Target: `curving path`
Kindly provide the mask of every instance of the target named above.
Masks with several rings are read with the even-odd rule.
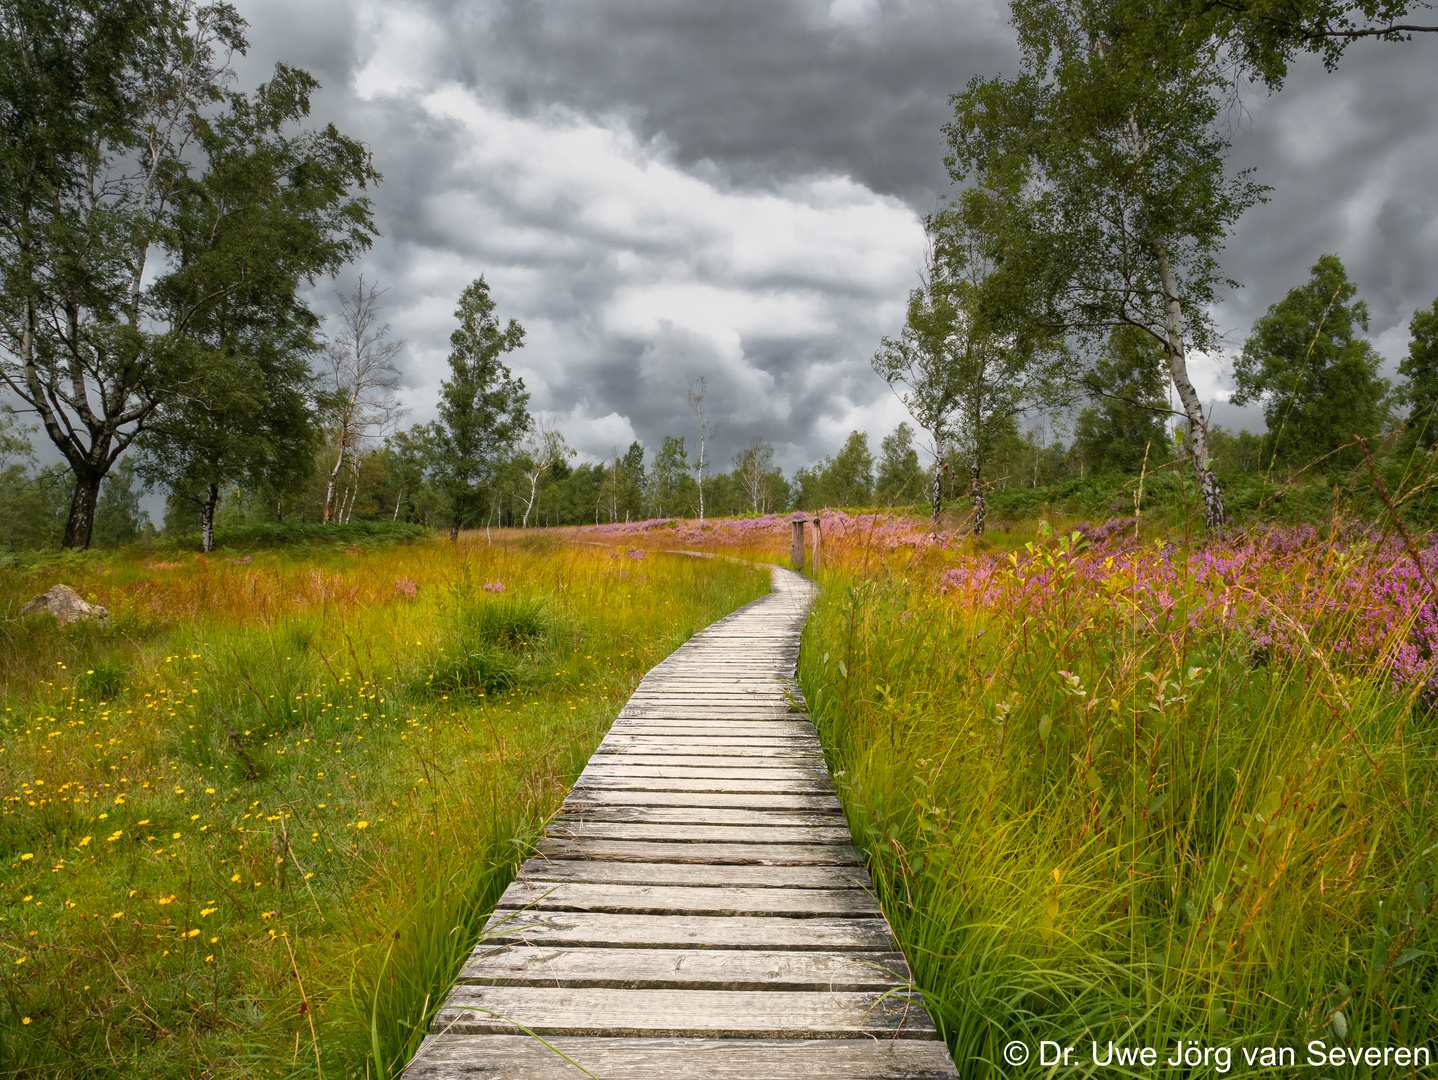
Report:
[[[871,883],[852,840],[794,679],[802,629],[816,586],[798,574],[774,568],[772,593],[707,627],[647,674],[595,753],[532,857],[503,896],[487,930],[406,1072],[405,1080],[579,1080],[585,1074],[514,1024],[524,1025],[600,1080],[744,1080],[954,1078],[957,1072],[917,994],[905,991],[910,972],[871,893]]]

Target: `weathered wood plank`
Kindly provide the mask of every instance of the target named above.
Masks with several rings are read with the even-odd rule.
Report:
[[[761,758],[739,766],[724,767],[633,763],[621,757],[613,760],[592,761],[581,774],[582,777],[627,777],[717,780],[753,780],[778,782],[788,780],[808,781],[828,776],[823,766],[791,766],[780,763],[770,764]]]
[[[641,720],[616,722],[605,738],[632,736],[636,737],[681,739],[690,738],[734,739],[769,738],[807,739],[816,737],[815,730],[805,717],[801,724],[786,725],[777,729],[770,729],[771,721],[704,721],[682,720],[650,721]]]
[[[833,812],[761,810],[714,807],[647,807],[617,806],[582,809],[566,809],[554,821],[563,828],[573,828],[577,822],[656,824],[694,824],[762,827],[838,827],[844,829],[847,843],[848,832],[845,817]]]
[[[886,997],[876,992],[826,992],[666,990],[629,990],[475,986],[462,984],[456,987],[433,1020],[431,1032],[510,1034],[520,1025],[539,1035],[634,1037],[820,1038],[857,1037],[935,1038],[933,1023],[919,1001],[897,994]]]
[[[565,911],[649,915],[681,914],[733,917],[777,915],[794,918],[822,916],[882,918],[871,896],[862,889],[822,889],[695,887],[577,883],[556,883],[516,880],[507,887],[495,908],[535,911]]]
[[[763,887],[796,889],[817,888],[852,888],[873,889],[867,870],[857,865],[829,865],[819,866],[618,862],[532,858],[524,863],[519,872],[520,879],[544,882],[588,881],[592,883],[691,886]]]
[[[666,768],[682,767],[707,769],[792,768],[810,771],[827,769],[823,755],[810,752],[781,750],[773,748],[759,748],[753,753],[736,753],[732,750],[727,754],[688,754],[677,748],[672,754],[657,754],[650,751],[631,751],[600,756],[596,754],[594,764],[601,765],[646,766]]]
[[[567,817],[552,825],[545,835],[555,839],[657,841],[755,844],[801,844],[850,845],[852,841],[847,825],[813,826],[746,826],[672,823],[606,822]]]
[[[564,810],[578,812],[590,807],[613,806],[731,807],[770,808],[777,810],[806,810],[840,812],[841,806],[835,795],[782,793],[770,791],[752,792],[693,792],[656,790],[638,791],[620,788],[612,790],[591,787],[573,789],[562,805]]]
[[[838,991],[886,990],[907,985],[912,977],[901,953],[786,952],[769,950],[619,949],[554,949],[525,946],[479,946],[456,981],[476,985],[524,985],[619,989],[668,989]]]
[[[885,919],[812,917],[660,915],[504,910],[495,911],[487,924],[482,938],[488,944],[514,943],[541,946],[588,947],[629,947],[733,949],[766,949],[780,951],[820,951],[853,950],[890,952],[898,950]]]
[[[684,842],[670,843],[639,841],[595,839],[563,839],[544,837],[536,846],[536,854],[549,858],[613,860],[682,863],[722,863],[768,865],[859,865],[860,861],[857,851],[848,845],[805,845]]]
[[[816,736],[746,736],[738,733],[718,736],[657,736],[611,733],[596,747],[596,753],[633,752],[723,753],[732,748],[746,751],[762,749],[806,751],[822,755],[822,745]]]
[[[406,1080],[564,1080],[584,1080],[584,1074],[560,1056],[560,1052],[604,1080],[760,1080],[951,1080],[958,1076],[943,1042],[915,1040],[805,1040],[616,1038],[550,1037],[551,1049],[526,1035],[427,1035],[406,1075]]]
[[[725,777],[699,778],[677,777],[607,776],[596,773],[582,774],[575,788],[644,791],[727,792],[765,792],[821,795],[834,793],[833,784],[827,779],[802,780],[792,779],[732,779]]]
[[[586,795],[591,792],[606,791],[631,791],[637,794],[649,792],[666,792],[698,795],[725,794],[763,794],[767,793],[821,796],[834,794],[833,784],[823,780],[807,781],[786,780],[774,781],[718,779],[708,781],[694,778],[630,777],[589,776],[577,785],[574,791]]]

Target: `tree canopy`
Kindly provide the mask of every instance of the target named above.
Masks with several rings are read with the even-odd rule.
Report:
[[[512,318],[501,328],[488,285],[482,275],[463,290],[455,315],[460,325],[451,335],[450,378],[442,383],[438,422],[433,437],[435,477],[450,502],[451,525],[450,536],[454,541],[466,518],[497,478],[503,457],[531,423],[526,407],[529,398],[522,379],[515,379],[501,358],[523,346],[524,329]]]
[[[994,240],[989,250],[997,265],[986,287],[988,303],[1070,336],[1082,347],[1100,347],[1115,326],[1132,325],[1162,345],[1174,385],[1193,432],[1194,463],[1210,528],[1221,528],[1226,518],[1222,495],[1208,459],[1207,420],[1187,368],[1191,353],[1217,345],[1208,311],[1222,285],[1216,256],[1235,219],[1263,193],[1247,175],[1228,176],[1225,163],[1228,142],[1219,121],[1232,86],[1208,25],[1185,21],[1176,7],[1137,0],[1015,0],[1011,6],[1025,70],[1015,78],[974,79],[954,100],[955,117],[947,126],[950,174],[957,184],[973,178],[961,201],[981,206]]]
[[[1312,268],[1308,282],[1292,290],[1255,322],[1254,328],[1233,368],[1238,389],[1232,400],[1236,404],[1261,403],[1267,425],[1266,464],[1277,461],[1304,465],[1324,457],[1359,435],[1377,434],[1386,420],[1385,396],[1389,385],[1378,375],[1380,358],[1361,332],[1368,328],[1368,311],[1337,255],[1323,255]],[[1346,455],[1350,464],[1359,452],[1355,450]]]

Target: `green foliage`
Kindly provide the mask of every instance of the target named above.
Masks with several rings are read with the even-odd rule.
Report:
[[[137,487],[138,475],[133,459],[126,456],[106,477],[102,485],[96,511],[93,542],[104,547],[117,547],[136,542],[145,530],[153,531],[147,513],[140,508],[143,486]]]
[[[1411,407],[1406,426],[1413,432],[1418,446],[1427,449],[1438,443],[1438,382],[1438,298],[1429,310],[1416,310],[1409,327],[1411,336],[1408,355],[1400,362],[1398,371],[1409,380],[1403,391],[1403,400]]]
[[[762,514],[783,509],[788,503],[788,486],[779,470],[774,464],[774,446],[756,441],[733,458],[734,469],[729,478],[731,491],[727,500],[717,493],[713,499],[715,515],[746,513]]]
[[[1166,393],[1167,379],[1163,366],[1165,358],[1161,344],[1136,327],[1116,327],[1110,336],[1108,346],[1082,382],[1094,404],[1079,415],[1074,432],[1075,450],[1082,459],[1086,472],[1140,472],[1146,460],[1158,465],[1170,459],[1172,449],[1166,426],[1169,411]]]
[[[960,201],[926,223],[933,247],[921,287],[911,291],[905,327],[897,341],[885,337],[871,364],[890,385],[907,388],[899,396],[920,427],[929,434],[940,460],[957,456],[984,469],[1018,416],[1033,408],[1062,406],[1067,397],[1061,374],[1063,350],[1056,337],[1033,321],[984,299],[995,264],[991,254],[998,242],[991,230],[991,218],[974,199]]]
[[[651,516],[658,517],[681,516],[697,511],[698,494],[688,459],[684,437],[665,436],[661,447],[649,468],[647,476],[646,505]]]
[[[260,523],[217,533],[216,545],[219,550],[234,550],[238,551],[295,547],[323,547],[328,548],[361,547],[417,541],[430,533],[428,527],[412,522],[372,521],[361,520],[340,524],[324,525],[318,522]],[[182,550],[201,550],[201,535],[197,532],[177,534],[167,538],[167,544]]]
[[[1259,318],[1234,367],[1237,388],[1234,403],[1261,402],[1268,428],[1264,466],[1273,461],[1304,466],[1351,442],[1354,435],[1372,436],[1382,429],[1388,416],[1384,400],[1389,384],[1378,375],[1380,357],[1358,331],[1367,329],[1368,314],[1365,302],[1354,301],[1357,291],[1336,255],[1323,255],[1312,269],[1308,283],[1291,291]],[[1352,448],[1329,459],[1330,466],[1351,466],[1361,460],[1361,451]]]
[[[1271,90],[1282,87],[1290,62],[1302,51],[1320,55],[1326,68],[1333,71],[1350,42],[1370,38],[1391,42],[1412,40],[1412,34],[1438,31],[1438,25],[1411,22],[1410,13],[1432,10],[1427,0],[1230,0],[1218,5],[1203,0],[1188,0],[1174,5],[1185,17],[1211,22],[1215,42],[1230,50],[1246,73],[1266,83]]]
[[[874,495],[873,457],[869,447],[867,434],[856,430],[851,432],[837,455],[823,460],[817,467],[800,469],[795,477],[795,503],[800,510],[812,511],[827,507],[862,507],[870,504]]]
[[[454,315],[461,325],[451,334],[450,377],[442,383],[439,418],[434,430],[432,474],[449,501],[452,539],[498,476],[502,460],[529,425],[528,398],[522,379],[515,379],[500,357],[523,346],[524,330],[514,318],[501,330],[488,285],[482,276],[465,288]]]
[[[881,441],[881,453],[875,484],[876,495],[887,505],[909,505],[923,497],[926,477],[919,466],[918,454],[913,445],[914,431],[906,422],[901,424]]]
[[[620,494],[620,513],[627,520],[640,520],[644,515],[644,494],[646,486],[646,477],[644,460],[645,452],[643,445],[636,440],[630,446],[624,454],[621,465],[622,484]]]
[[[317,321],[295,294],[320,273],[331,273],[368,245],[373,232],[370,203],[356,192],[378,180],[365,147],[335,130],[288,132],[307,115],[314,79],[285,65],[252,96],[228,89],[227,53],[245,50],[244,21],[228,4],[196,5],[157,0],[96,4],[73,0],[58,4],[7,3],[3,10],[6,119],[0,161],[0,244],[7,269],[0,285],[10,317],[0,321],[0,377],[36,413],[75,477],[63,544],[89,546],[101,481],[132,441],[149,428],[158,442],[152,459],[169,470],[219,471],[224,481],[257,469],[257,455],[275,472],[290,463],[308,417],[293,384],[304,381],[303,346]],[[261,454],[254,450],[255,427],[287,431]],[[221,479],[187,474],[186,486],[208,489],[210,510]]]
[[[62,532],[73,483],[67,472],[59,467],[38,468],[29,437],[34,431],[22,425],[10,405],[0,408],[0,550],[33,550],[58,543]]]
[[[1211,49],[1210,22],[1186,18],[1178,7],[1144,0],[1013,0],[1011,7],[1025,71],[1015,78],[973,79],[955,101],[955,118],[947,126],[950,173],[956,184],[973,178],[959,204],[984,223],[995,270],[986,276],[986,305],[1021,323],[1061,329],[1087,347],[1101,343],[1116,326],[1131,325],[1164,342],[1174,385],[1194,433],[1194,463],[1203,491],[1209,528],[1222,528],[1225,517],[1220,489],[1209,468],[1203,410],[1186,369],[1188,354],[1217,345],[1209,312],[1219,289],[1218,252],[1238,216],[1261,197],[1263,189],[1244,175],[1229,177],[1224,166],[1229,143],[1219,118],[1231,88],[1223,56]]]

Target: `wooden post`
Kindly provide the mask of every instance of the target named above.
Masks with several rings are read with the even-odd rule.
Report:
[[[821,520],[816,516],[812,521],[814,527],[813,544],[813,566],[812,573],[813,577],[817,582],[821,563]]]
[[[802,572],[804,568],[804,548],[803,525],[806,518],[797,518],[792,520],[791,553],[791,568],[797,572]]]

